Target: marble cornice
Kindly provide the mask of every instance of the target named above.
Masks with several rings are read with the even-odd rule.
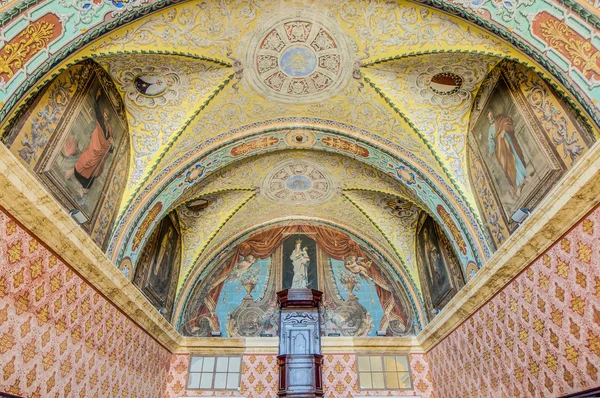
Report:
[[[423,349],[428,351],[441,341],[468,318],[526,268],[600,203],[600,142],[594,145],[548,194],[546,198],[533,210],[531,216],[510,236],[490,259],[469,282],[420,333],[417,337]]]
[[[15,158],[4,145],[0,145],[0,205],[114,304],[124,313],[172,353],[277,353],[277,338],[248,338],[244,339],[216,338],[183,338],[156,310],[137,288],[126,279],[84,231],[68,216],[67,212],[46,190],[28,168]],[[527,220],[503,245],[479,272],[424,329],[416,338],[373,338],[323,337],[323,353],[372,352],[427,352],[464,321],[555,242],[600,201],[600,145],[596,144],[548,195]]]
[[[388,354],[424,353],[416,337],[333,337],[323,336],[322,341],[322,354],[350,353],[365,354],[376,354],[374,353]]]
[[[4,145],[0,145],[0,205],[54,253],[92,285],[119,309],[172,353],[179,345],[180,336],[170,323],[166,321],[143,295],[109,260],[88,234],[69,216],[67,212],[45,189],[28,168],[15,158]]]
[[[252,350],[252,346],[266,351],[261,353],[269,353],[272,351],[273,341],[270,340],[276,340],[274,343],[274,352],[277,353],[278,347],[278,338],[243,338],[199,337],[183,337],[179,335],[178,345],[172,353],[177,354],[197,353],[200,354],[222,354],[231,355],[236,354],[240,355],[247,352],[258,353]],[[262,342],[257,340],[263,340]]]
[[[213,354],[266,354],[277,355],[279,347],[279,337],[274,337],[216,338],[194,338],[186,337],[181,339],[181,343],[175,353],[180,354],[192,353]],[[385,353],[390,354],[423,353],[418,341],[415,337],[398,338],[392,337],[335,337],[323,336],[321,343],[323,354],[356,353]]]

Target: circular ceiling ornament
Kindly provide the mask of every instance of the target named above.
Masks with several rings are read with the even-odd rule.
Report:
[[[268,173],[263,182],[262,187],[260,192],[270,200],[279,204],[311,205],[323,203],[331,199],[338,190],[338,185],[331,175],[319,165],[307,160],[290,160],[278,164]]]
[[[246,55],[246,69],[248,80],[254,89],[266,97],[284,102],[305,103],[326,100],[341,90],[348,82],[352,71],[349,67],[351,56],[345,37],[338,28],[336,22],[310,9],[301,9],[271,18],[262,25],[266,29],[258,29],[251,39],[248,46],[249,50]]]
[[[189,80],[188,76],[172,70],[167,66],[149,66],[137,67],[137,66],[120,73],[119,80],[122,90],[126,92],[126,98],[136,104],[143,107],[152,108],[177,103],[183,96],[179,94],[186,92],[189,87]]]
[[[173,81],[160,74],[152,73],[147,73],[139,75],[134,78],[133,83],[137,91],[142,95],[149,97],[156,97],[162,95],[169,87],[173,85]]]
[[[313,132],[308,130],[298,129],[294,129],[286,132],[284,139],[286,143],[290,146],[298,148],[308,148],[313,146],[316,142],[316,138]]]
[[[473,94],[476,90],[478,85],[487,73],[487,64],[479,62],[469,62],[469,58],[465,58],[466,62],[461,58],[457,61],[449,56],[454,54],[449,54],[441,59],[448,64],[442,65],[435,65],[433,61],[427,58],[427,62],[423,64],[418,75],[413,83],[416,91],[415,99],[423,103],[425,101],[443,108],[450,108],[463,107],[470,108],[472,101]]]
[[[452,95],[458,92],[462,86],[463,82],[463,78],[456,74],[449,72],[441,72],[443,73],[438,73],[431,77],[429,85],[430,89],[437,94],[442,95]]]

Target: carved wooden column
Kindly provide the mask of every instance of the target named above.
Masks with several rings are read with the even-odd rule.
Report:
[[[320,291],[308,289],[289,289],[277,293],[281,309],[280,322],[280,341],[278,361],[279,365],[279,397],[302,398],[323,397],[322,380],[322,372],[321,368],[322,360],[320,338],[320,330],[318,306],[322,295]]]

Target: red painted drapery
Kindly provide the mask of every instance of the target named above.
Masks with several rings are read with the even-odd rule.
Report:
[[[219,321],[215,312],[218,300],[225,282],[234,269],[241,256],[245,257],[251,255],[258,259],[264,259],[269,257],[275,249],[281,245],[287,235],[302,233],[310,234],[320,248],[324,250],[332,259],[343,260],[350,256],[367,258],[362,248],[346,234],[326,227],[305,225],[288,226],[276,227],[253,234],[245,241],[238,245],[234,254],[213,282],[201,305],[189,325],[192,329],[197,326],[202,318],[207,318],[213,331],[220,330]],[[391,320],[399,320],[405,325],[407,321],[406,315],[395,301],[389,287],[375,266],[371,265],[369,273],[375,283],[375,288],[384,312],[379,330],[385,330]]]

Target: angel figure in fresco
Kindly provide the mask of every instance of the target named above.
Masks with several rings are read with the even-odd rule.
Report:
[[[406,330],[407,320],[406,314],[399,307],[388,283],[382,275],[376,268],[371,260],[368,260],[355,254],[350,254],[344,258],[344,265],[347,270],[354,274],[359,274],[367,280],[372,282],[383,310],[383,315],[380,321],[378,330],[386,330],[393,324],[395,330]],[[343,321],[344,318],[334,317],[335,322]]]
[[[308,248],[307,247],[301,248],[302,241],[300,239],[296,240],[296,244],[295,248],[290,257],[292,261],[294,274],[291,289],[302,288],[307,288],[308,284],[308,278],[307,269],[310,259],[307,252]]]
[[[488,109],[487,115],[490,126],[488,134],[488,143],[490,152],[494,154],[500,166],[504,172],[506,178],[515,195],[518,197],[521,195],[521,190],[527,176],[525,160],[522,149],[515,135],[513,119],[510,116],[502,114],[496,115],[492,109]]]
[[[92,131],[90,141],[87,148],[81,153],[77,161],[72,169],[68,169],[65,173],[65,178],[68,180],[74,176],[78,182],[77,187],[78,193],[81,199],[92,186],[97,177],[103,172],[104,166],[109,154],[113,152],[113,142],[114,140],[113,129],[110,123],[110,116],[108,107],[100,108],[100,101],[102,94],[101,89],[98,89],[95,99],[95,110],[96,122],[94,130]],[[65,145],[65,154],[70,155],[76,153],[76,144],[71,138]]]
[[[241,260],[237,263],[233,272],[231,275],[231,279],[238,279],[244,275],[256,262],[257,260],[252,254],[248,254],[246,257],[240,256]]]
[[[371,269],[372,261],[366,261],[364,258],[355,256],[356,255],[350,255],[344,259],[344,265],[346,269],[354,274],[359,274],[368,280],[372,281],[372,278],[368,274],[370,267]]]

